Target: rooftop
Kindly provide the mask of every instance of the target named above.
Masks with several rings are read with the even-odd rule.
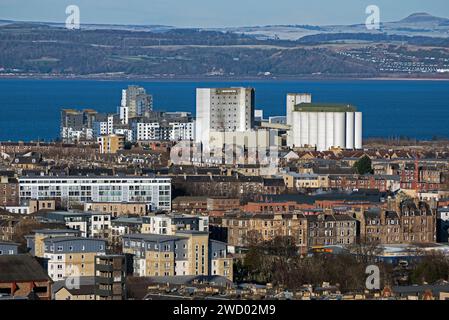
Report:
[[[356,112],[357,108],[354,106],[347,104],[338,104],[328,103],[324,104],[308,103],[303,103],[296,105],[294,111],[303,112]]]
[[[37,261],[36,259],[31,256],[27,254],[21,254],[19,255],[8,255],[0,256],[0,282],[9,282],[16,281],[14,282],[27,281],[44,281],[51,280],[47,274]]]

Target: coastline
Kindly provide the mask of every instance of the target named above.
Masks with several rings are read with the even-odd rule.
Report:
[[[411,77],[397,76],[362,77],[354,76],[290,76],[268,77],[259,77],[237,76],[228,77],[208,76],[201,76],[169,77],[159,77],[149,76],[129,75],[125,76],[111,75],[110,76],[104,75],[47,75],[43,74],[21,75],[6,75],[0,74],[0,80],[81,80],[86,81],[90,80],[95,81],[126,81],[165,82],[187,82],[192,81],[215,82],[256,81],[254,82],[277,81],[449,81],[449,74],[445,77],[419,77],[415,76]]]

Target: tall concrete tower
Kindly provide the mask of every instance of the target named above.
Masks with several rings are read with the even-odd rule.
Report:
[[[254,88],[198,88],[196,92],[196,141],[208,145],[211,132],[242,132],[251,130],[254,125]]]
[[[289,93],[288,95],[287,93],[286,106],[286,124],[290,126],[292,126],[293,117],[293,113],[294,109],[297,104],[306,103],[311,103],[312,101],[312,96],[311,94],[303,93]],[[287,144],[288,146],[292,146],[292,130],[287,131]]]

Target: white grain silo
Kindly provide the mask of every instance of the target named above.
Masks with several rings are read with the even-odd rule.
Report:
[[[301,122],[302,124],[302,119],[306,116],[299,112],[293,112],[292,115],[292,122],[291,137],[291,141],[290,139],[291,146],[299,147],[301,144],[301,135],[303,130],[302,129]]]
[[[303,146],[309,144],[309,118],[308,113],[304,112],[294,112],[297,113],[301,113],[302,115],[300,121],[300,133],[301,131],[300,138],[300,145]]]
[[[318,142],[318,112],[308,112],[309,118],[309,142],[308,144],[312,146],[316,146]]]
[[[354,112],[346,112],[346,149],[353,149],[354,147]]]
[[[361,148],[362,140],[362,116],[360,112],[356,112],[356,108],[349,105],[327,104],[318,104],[304,103],[295,107],[292,114],[292,128],[290,132],[294,147],[300,147],[309,146],[314,147],[319,151],[324,151],[335,147],[336,148],[348,149]]]
[[[354,144],[354,148],[357,149],[362,149],[362,113],[360,112],[355,112],[355,123]]]
[[[317,150],[320,151],[325,151],[327,150],[326,145],[326,113],[324,112],[318,112],[318,117],[317,126],[318,131],[317,136],[318,134],[317,145]]]
[[[334,147],[346,148],[345,147],[345,134],[346,136],[345,128],[345,113],[343,112],[337,112],[339,113],[334,113]]]
[[[331,112],[326,112],[326,150],[327,150],[334,146],[334,117],[335,113]]]

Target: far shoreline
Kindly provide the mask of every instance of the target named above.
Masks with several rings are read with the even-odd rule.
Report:
[[[135,75],[129,76],[107,76],[103,75],[99,76],[91,76],[75,75],[71,76],[57,75],[0,75],[0,80],[61,80],[106,81],[131,81],[154,82],[189,82],[193,81],[202,82],[246,82],[250,81],[259,82],[265,82],[284,81],[288,82],[293,81],[374,81],[449,81],[449,77],[394,77],[362,77],[350,76],[346,77],[332,76],[318,76],[290,77],[286,76],[278,77],[246,77],[242,76],[228,77],[209,77],[205,76],[173,77],[159,77],[139,76]]]

